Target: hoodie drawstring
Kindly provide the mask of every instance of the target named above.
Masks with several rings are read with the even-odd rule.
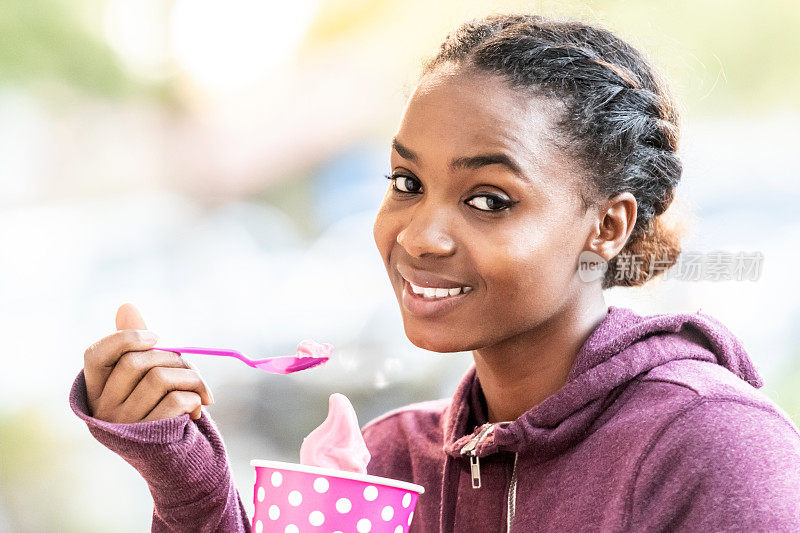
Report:
[[[440,502],[440,520],[439,529],[440,533],[453,533],[455,517],[455,501],[451,502],[447,501],[448,490],[453,482],[458,483],[457,472],[458,466],[453,458],[449,455],[445,453],[445,460],[443,470],[443,479]]]

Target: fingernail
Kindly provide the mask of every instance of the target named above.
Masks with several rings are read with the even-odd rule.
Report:
[[[210,387],[206,384],[205,383],[204,379],[203,382],[205,385],[209,395],[210,399],[210,404],[216,403],[215,402],[214,397]]]
[[[157,341],[159,337],[153,332],[149,330],[140,330],[141,336],[142,334],[142,339],[146,342],[155,342]]]

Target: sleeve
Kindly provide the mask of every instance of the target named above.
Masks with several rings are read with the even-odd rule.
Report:
[[[625,530],[636,531],[702,531],[706,532],[755,531],[791,532],[800,531],[800,435],[796,427],[782,411],[734,400],[718,400],[704,399],[675,418],[663,431],[643,458],[634,479]]]
[[[203,409],[201,419],[192,420],[188,414],[168,419],[134,423],[111,423],[90,417],[84,375],[82,369],[71,387],[69,402],[72,409],[87,425],[94,438],[134,467],[146,481],[154,501],[152,532],[182,531],[203,532],[250,532],[250,524],[232,477],[224,444],[213,421]]]

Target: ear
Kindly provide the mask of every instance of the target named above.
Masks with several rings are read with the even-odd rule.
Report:
[[[623,192],[605,202],[600,206],[593,230],[589,235],[586,245],[586,249],[598,254],[606,261],[612,260],[622,250],[633,230],[637,217],[637,203],[635,197],[629,192]]]

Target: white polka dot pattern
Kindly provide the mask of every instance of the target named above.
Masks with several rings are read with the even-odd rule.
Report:
[[[327,479],[320,477],[315,479],[313,485],[315,491],[319,493],[326,493],[329,488],[329,483]]]
[[[315,526],[319,526],[323,524],[325,519],[324,514],[320,511],[312,511],[309,516],[309,521],[311,525]]]
[[[376,486],[370,485],[364,489],[363,496],[368,501],[374,501],[378,496],[378,490]]]
[[[349,512],[352,508],[352,504],[349,499],[345,498],[340,498],[335,504],[337,512],[344,514]]]
[[[391,520],[394,515],[394,509],[390,506],[386,506],[382,509],[381,516],[384,521],[388,521]]]
[[[257,470],[257,481],[254,487],[254,500],[255,507],[252,525],[253,533],[374,533],[380,532],[404,533],[408,531],[413,519],[414,504],[417,499],[415,494],[398,487],[373,481],[345,479],[319,472],[299,472],[288,469],[271,469]]]

